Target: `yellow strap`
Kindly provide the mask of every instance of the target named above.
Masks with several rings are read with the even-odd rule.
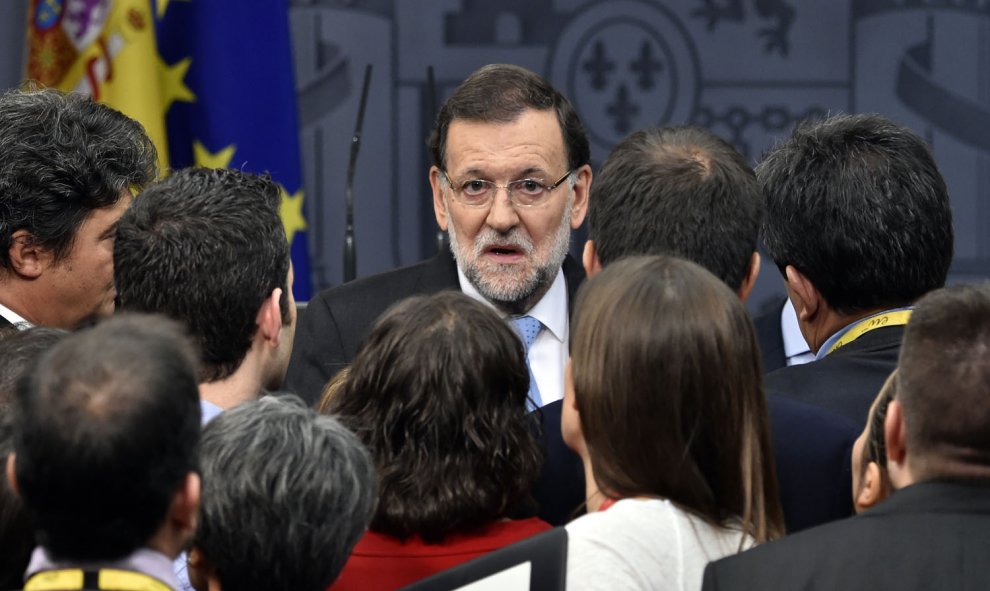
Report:
[[[172,591],[168,585],[150,576],[139,572],[113,569],[99,569],[97,577],[98,588],[102,590],[123,591]],[[24,591],[62,591],[83,590],[85,577],[83,569],[63,569],[40,572],[32,576],[25,585]]]
[[[104,590],[125,591],[171,591],[170,587],[157,579],[139,572],[111,569],[100,569],[98,579],[99,588]]]
[[[905,325],[908,323],[912,310],[902,310],[878,315],[867,318],[856,324],[831,346],[826,355],[830,354],[841,347],[854,341],[863,335],[878,328]]]
[[[82,569],[65,569],[39,572],[31,577],[26,583],[24,587],[24,591],[57,591],[82,589],[84,580],[84,574]]]

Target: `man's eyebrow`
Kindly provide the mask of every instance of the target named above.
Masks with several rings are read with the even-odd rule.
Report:
[[[119,220],[114,222],[105,229],[100,235],[100,239],[104,239],[112,237],[115,235],[119,224]]]
[[[536,166],[530,166],[514,174],[514,180],[527,178],[531,175],[545,176],[547,173],[542,167]],[[461,178],[486,178],[490,176],[485,170],[476,167],[467,169],[463,174]]]

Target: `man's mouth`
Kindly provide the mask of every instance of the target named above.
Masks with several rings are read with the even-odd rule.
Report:
[[[512,263],[523,259],[525,255],[522,249],[514,245],[493,245],[485,249],[485,254],[488,258],[500,263]]]

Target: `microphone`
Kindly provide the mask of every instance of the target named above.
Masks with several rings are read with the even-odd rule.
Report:
[[[345,216],[345,240],[343,257],[344,275],[344,282],[349,282],[356,278],[356,253],[355,244],[353,187],[357,158],[359,151],[364,116],[367,104],[372,68],[372,64],[367,64],[365,71],[363,85],[355,131],[351,141],[351,149],[346,181]]]

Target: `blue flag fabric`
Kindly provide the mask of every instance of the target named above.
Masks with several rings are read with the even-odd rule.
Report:
[[[156,0],[156,31],[159,52],[166,64],[185,64],[186,69],[180,82],[191,96],[173,103],[166,116],[170,163],[174,169],[194,165],[217,168],[228,167],[258,173],[268,172],[283,188],[281,212],[291,250],[295,274],[294,295],[298,301],[308,301],[312,290],[303,200],[303,190],[288,12],[285,0]]]

